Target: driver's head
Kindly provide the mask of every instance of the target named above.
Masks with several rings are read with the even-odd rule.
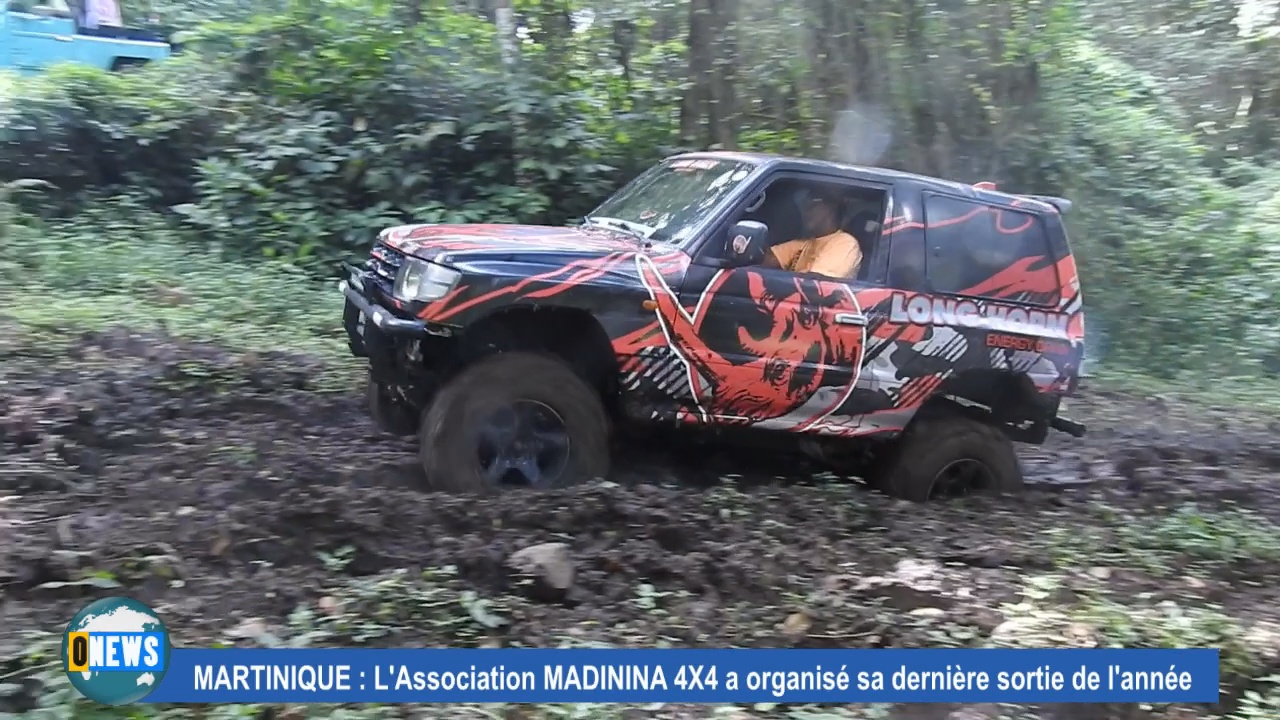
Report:
[[[807,236],[815,237],[828,235],[838,230],[837,204],[828,194],[821,192],[813,192],[808,196],[803,209],[803,219]]]

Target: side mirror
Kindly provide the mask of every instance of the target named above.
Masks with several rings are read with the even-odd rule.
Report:
[[[768,227],[761,222],[744,220],[736,223],[729,229],[726,238],[724,252],[724,259],[735,268],[760,264],[764,260],[768,234]]]

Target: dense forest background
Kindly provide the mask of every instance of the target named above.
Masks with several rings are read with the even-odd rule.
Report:
[[[142,245],[153,232],[238,255],[329,273],[335,257],[363,254],[377,228],[400,221],[570,222],[656,159],[679,150],[718,147],[793,153],[905,169],[970,182],[990,180],[1011,191],[1065,195],[1076,202],[1069,221],[1084,276],[1092,355],[1105,363],[1158,375],[1206,378],[1280,374],[1280,15],[1275,2],[1187,0],[631,0],[143,0],[124,4],[128,21],[163,31],[182,43],[182,52],[165,62],[121,75],[63,66],[36,78],[0,78],[0,209],[0,278],[21,280],[25,256],[66,250],[127,226]]]

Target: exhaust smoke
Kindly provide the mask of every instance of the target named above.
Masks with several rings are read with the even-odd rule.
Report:
[[[870,166],[878,164],[884,157],[892,140],[891,125],[886,114],[878,106],[856,103],[849,108],[836,114],[828,152],[830,159],[837,162]]]

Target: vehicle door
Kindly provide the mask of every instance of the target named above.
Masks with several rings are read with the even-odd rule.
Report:
[[[859,186],[842,177],[787,171],[768,175],[758,191],[751,191],[701,245],[680,292],[689,339],[679,348],[688,364],[698,406],[695,410],[706,421],[799,432],[819,430],[831,415],[846,405],[858,382],[866,340],[866,319],[855,295],[855,278],[837,278],[766,267],[725,267],[722,261],[731,227],[740,220],[757,220],[770,228],[769,245],[803,237],[802,210],[786,197],[791,188],[811,181],[853,190]]]
[[[7,12],[6,28],[9,44],[10,66],[21,72],[28,73],[36,72],[53,63],[73,59],[74,21],[67,18],[19,12]]]

